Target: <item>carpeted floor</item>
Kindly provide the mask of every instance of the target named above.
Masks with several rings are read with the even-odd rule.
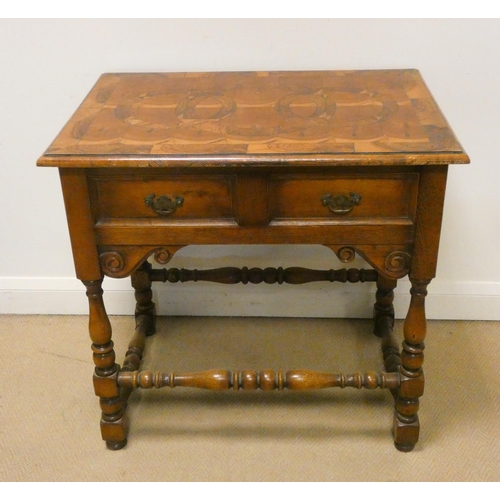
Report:
[[[394,450],[391,437],[392,397],[383,390],[329,389],[310,392],[215,392],[178,388],[135,392],[130,399],[131,428],[127,448],[117,452],[108,451],[100,439],[98,406],[91,384],[93,366],[85,316],[0,316],[0,337],[3,348],[2,383],[0,387],[1,481],[392,481],[500,481],[500,373],[497,355],[500,351],[500,323],[491,322],[430,321],[425,354],[426,392],[420,404],[421,440],[413,452],[404,454]],[[335,372],[381,369],[380,341],[371,334],[371,321],[361,320],[250,318],[190,318],[159,318],[159,333],[150,339],[142,367],[165,371],[202,370],[212,368],[259,370],[305,368]],[[133,330],[133,317],[112,317],[115,346],[120,364]]]

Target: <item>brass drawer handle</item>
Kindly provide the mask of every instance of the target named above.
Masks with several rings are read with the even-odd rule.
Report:
[[[350,192],[349,195],[344,194],[340,194],[334,197],[329,193],[321,197],[321,201],[323,206],[328,206],[331,212],[338,214],[346,214],[352,211],[355,205],[359,205],[362,197],[358,194]]]
[[[180,196],[173,196],[173,199],[165,195],[162,195],[155,199],[156,195],[154,194],[150,194],[144,198],[146,206],[150,207],[154,212],[160,216],[170,216],[176,211],[177,207],[182,206],[184,202],[184,198]]]

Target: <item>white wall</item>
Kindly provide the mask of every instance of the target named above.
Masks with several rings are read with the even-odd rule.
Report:
[[[469,165],[452,166],[450,172],[437,277],[429,288],[428,311],[430,318],[500,319],[500,264],[495,259],[500,253],[500,171],[498,155],[500,128],[500,22],[496,20],[369,20],[321,19],[275,20],[220,19],[98,20],[0,20],[0,163],[1,167],[0,202],[1,218],[0,313],[86,313],[86,301],[81,284],[75,279],[57,171],[35,167],[35,163],[102,72],[182,71],[418,68],[473,162]],[[373,285],[238,286],[187,284],[163,286],[157,296],[161,313],[182,314],[239,314],[256,315],[369,316]],[[223,265],[308,265],[319,268],[341,267],[328,249],[312,247],[248,248],[230,247],[219,249],[192,247],[181,250],[171,262],[174,267],[207,267]],[[109,313],[131,314],[133,302],[128,282],[107,280],[107,305]],[[398,316],[404,315],[407,285],[398,286]]]

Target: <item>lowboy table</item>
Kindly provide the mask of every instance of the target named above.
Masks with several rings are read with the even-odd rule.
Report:
[[[380,71],[104,74],[37,164],[59,168],[77,277],[85,284],[90,307],[89,325],[95,369],[94,386],[102,410],[101,431],[108,448],[116,450],[126,445],[128,428],[125,410],[130,391],[137,388],[188,386],[209,389],[314,389],[330,387],[383,388],[391,391],[395,400],[393,435],[396,447],[403,452],[412,450],[419,437],[418,406],[425,385],[422,368],[426,321],[424,307],[427,286],[435,274],[448,164],[470,162],[416,70]],[[377,281],[373,331],[382,339],[384,371],[340,374],[301,370],[282,371],[220,370],[190,373],[139,371],[146,338],[155,332],[155,311],[150,284],[155,281],[183,282],[205,280],[223,283],[304,283],[314,281]],[[165,265],[179,248],[191,244],[306,244],[325,244],[346,264],[358,254],[370,264],[370,269],[319,270],[299,268],[228,268],[201,270],[152,268],[148,258]],[[121,367],[115,361],[110,322],[106,313],[101,285],[104,275],[116,278],[131,276],[137,302],[135,332]],[[410,306],[404,325],[404,339],[401,351],[393,334],[393,291],[398,279],[408,274],[412,284]]]

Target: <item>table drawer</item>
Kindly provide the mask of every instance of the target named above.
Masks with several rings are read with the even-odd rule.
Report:
[[[220,219],[233,218],[232,187],[231,176],[207,176],[202,178],[187,175],[185,176],[143,176],[139,178],[134,176],[117,178],[101,176],[92,179],[94,184],[95,211],[97,219],[118,218],[157,218],[169,220],[188,219]]]
[[[376,176],[362,175],[323,176],[313,177],[305,175],[290,176],[274,176],[271,182],[270,215],[270,220],[283,219],[350,219],[407,218],[413,220],[415,211],[418,183],[418,174],[380,174]]]

